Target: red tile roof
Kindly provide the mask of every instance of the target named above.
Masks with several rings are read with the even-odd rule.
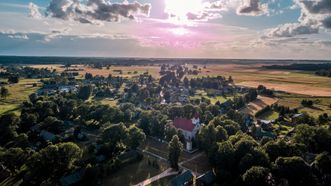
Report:
[[[177,128],[188,131],[192,132],[195,126],[194,125],[192,122],[192,120],[184,118],[175,118],[174,122],[174,126]]]

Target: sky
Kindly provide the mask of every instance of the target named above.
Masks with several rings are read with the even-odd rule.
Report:
[[[0,55],[39,56],[78,56],[111,57],[192,58],[280,59],[331,59],[331,0],[138,0],[134,1],[128,0],[0,0]]]

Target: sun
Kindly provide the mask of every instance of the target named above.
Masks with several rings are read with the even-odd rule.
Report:
[[[167,13],[169,15],[169,19],[177,23],[184,23],[184,24],[188,23],[188,14],[200,14],[203,10],[203,4],[202,0],[165,0],[165,13]]]

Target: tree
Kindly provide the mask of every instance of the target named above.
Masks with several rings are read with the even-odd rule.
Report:
[[[315,161],[313,163],[313,167],[322,175],[331,174],[331,157],[329,153],[325,152],[322,152],[324,153],[319,154],[315,157]]]
[[[232,120],[224,118],[225,117],[215,117],[214,119],[210,121],[210,124],[214,124],[216,126],[221,126],[226,130],[228,135],[233,135],[240,130],[240,125],[236,122]]]
[[[315,127],[307,125],[298,125],[296,128],[296,132],[294,136],[294,139],[296,142],[305,144],[308,148],[309,151],[316,152],[320,153],[318,152],[326,151],[331,152],[331,148],[329,144],[331,143],[331,131],[327,129],[320,127]]]
[[[262,167],[258,166],[253,166],[243,174],[242,178],[244,185],[249,186],[267,186],[271,184],[269,183],[268,182],[268,177],[270,173],[270,170],[267,168]]]
[[[229,83],[233,83],[234,82],[232,76],[229,76],[228,81]]]
[[[238,170],[239,168],[240,173],[243,173],[249,169],[253,166],[259,166],[266,167],[270,167],[270,162],[268,156],[263,151],[256,149],[254,149],[244,155],[240,160]]]
[[[0,92],[1,97],[4,98],[5,98],[9,95],[9,91],[6,87],[2,86]]]
[[[113,156],[120,152],[120,151],[124,150],[123,142],[126,140],[128,136],[127,129],[123,123],[118,123],[120,124],[112,124],[103,131],[102,136],[102,147],[100,151],[102,153],[105,155],[109,156]]]
[[[79,95],[77,95],[79,99],[86,100],[88,100],[92,94],[92,86],[88,85],[89,86],[84,86],[79,89],[78,94]]]
[[[283,140],[279,140],[277,141],[270,141],[265,144],[263,148],[270,158],[271,161],[275,161],[278,157],[283,157],[300,156],[302,155],[305,148],[305,147],[303,144],[299,143],[287,143]]]
[[[166,141],[171,141],[172,137],[177,134],[177,130],[174,126],[173,124],[169,123],[168,123],[165,128],[165,137]]]
[[[128,129],[128,135],[126,141],[126,143],[130,148],[135,150],[146,138],[146,136],[142,130],[135,125],[131,125]]]
[[[17,83],[19,82],[19,77],[15,75],[11,75],[8,79],[9,84],[10,83],[14,83],[12,84]]]
[[[183,145],[180,141],[178,136],[176,135],[175,135],[170,142],[168,148],[169,148],[169,152],[168,159],[171,167],[177,170],[178,170],[178,162],[181,152],[183,149]]]
[[[235,170],[236,165],[235,156],[235,149],[232,144],[228,141],[227,141],[216,144],[218,145],[218,146],[217,150],[214,156],[214,160],[210,163],[215,166],[215,168],[216,174],[218,179],[224,183],[231,183],[235,175]]]
[[[18,127],[19,119],[15,114],[11,113],[12,114],[6,114],[1,116],[0,119],[0,145],[3,145],[10,141],[15,137],[17,136],[16,128]]]
[[[301,106],[308,107],[312,107],[314,103],[313,102],[312,100],[304,100],[306,99],[302,100],[301,104],[303,105]]]
[[[104,130],[102,134],[102,140],[105,142],[117,143],[126,138],[127,134],[127,131],[125,125],[122,123],[118,123],[120,124],[113,124],[109,127]]]
[[[140,115],[140,120],[138,122],[138,127],[142,129],[146,135],[150,135],[151,129],[151,120],[150,122],[152,115],[151,117],[151,113],[148,111],[142,111]]]
[[[50,132],[57,134],[63,132],[65,128],[64,123],[62,120],[59,120],[55,117],[49,116],[45,118],[43,122],[40,123],[40,124],[42,127],[43,128]]]
[[[226,140],[228,137],[228,135],[225,129],[221,126],[219,126],[215,127],[215,125],[211,123],[208,125],[203,125],[199,131],[198,136],[198,140],[201,148],[209,155],[213,152],[217,142],[220,142]]]
[[[90,73],[86,73],[85,75],[85,79],[92,79],[93,77],[94,76]]]
[[[294,139],[296,142],[305,144],[306,145],[310,148],[314,148],[312,146],[314,142],[314,139],[313,139],[316,134],[313,126],[309,126],[309,125],[304,124],[302,125],[298,125],[295,129],[296,133],[295,131]]]
[[[187,77],[184,77],[183,82],[184,82],[184,86],[188,88],[189,86],[189,81]]]
[[[54,145],[50,145],[40,151],[32,156],[30,161],[27,163],[28,169],[32,175],[41,181],[47,178],[58,178],[64,174],[64,173],[72,168],[74,163],[80,159],[82,155],[82,150],[75,144],[71,142],[61,143]]]
[[[0,154],[0,158],[1,160],[8,169],[13,173],[15,173],[19,171],[21,167],[25,162],[29,156],[29,154],[21,149],[22,148],[10,148],[7,150],[2,154]]]
[[[319,124],[324,124],[328,122],[329,118],[328,114],[326,113],[324,113],[320,115],[319,116],[318,118]]]
[[[274,169],[273,170],[274,175],[279,179],[285,179],[288,181],[289,185],[314,185],[316,184],[310,167],[301,157],[293,156],[295,157],[281,157],[276,160]]]

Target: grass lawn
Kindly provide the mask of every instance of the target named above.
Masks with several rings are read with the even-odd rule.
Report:
[[[13,112],[16,114],[19,114],[19,107],[22,102],[28,99],[28,96],[33,93],[37,91],[40,87],[40,83],[38,83],[40,79],[21,79],[18,84],[6,85],[6,89],[7,87],[9,91],[9,96],[4,99],[0,99],[0,115],[3,114]],[[33,87],[34,82],[35,83],[39,84],[38,85],[37,87]]]
[[[274,111],[269,111],[265,113],[259,117],[259,119],[268,120],[274,120],[278,118],[279,117],[279,113]]]
[[[196,90],[194,96],[190,96],[191,101],[192,100],[197,99],[202,99],[200,98],[204,97],[210,100],[211,102],[211,104],[215,104],[218,100],[221,103],[223,103],[228,100],[234,98],[234,96],[230,96],[226,97],[222,96],[208,96],[206,91],[204,90]]]
[[[277,136],[281,135],[285,135],[294,127],[292,127],[285,125],[278,124],[274,124],[273,126],[274,130],[275,128],[277,132]]]
[[[125,166],[115,173],[111,175],[103,181],[103,185],[117,185],[126,186],[133,185],[152,177],[164,171],[168,168],[168,165],[164,162],[157,160],[153,157],[146,155],[144,155],[144,157],[141,161]],[[148,164],[148,160],[153,161],[157,161],[159,166],[159,170],[151,165]]]
[[[96,99],[96,101],[97,101],[104,105],[108,105],[113,107],[117,105],[118,101],[117,100],[113,100],[105,98],[106,99]]]
[[[184,167],[189,169],[200,175],[203,174],[208,171],[212,169],[211,165],[209,163],[207,155],[204,153],[203,155],[194,159],[183,164]]]

